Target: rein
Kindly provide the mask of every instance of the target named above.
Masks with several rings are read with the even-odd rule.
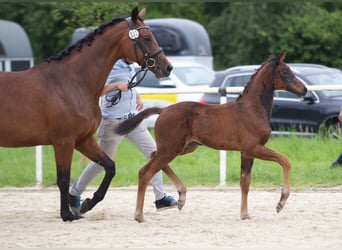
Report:
[[[128,24],[130,29],[128,34],[131,40],[133,41],[136,60],[137,61],[137,45],[139,46],[144,55],[144,63],[139,71],[134,74],[134,75],[128,83],[128,89],[131,89],[139,85],[146,75],[148,69],[155,67],[156,67],[156,60],[153,58],[164,51],[160,47],[156,49],[156,50],[149,54],[141,43],[138,38],[139,38],[139,30],[144,29],[149,29],[149,26],[142,26],[135,29],[132,22],[131,17],[128,17],[124,20],[126,20]],[[110,104],[106,107],[111,107],[119,103],[119,102],[121,98],[121,90],[117,90],[119,91],[109,99],[106,95],[106,101],[110,102]],[[134,82],[134,81],[141,72],[144,72],[142,76],[139,80]]]

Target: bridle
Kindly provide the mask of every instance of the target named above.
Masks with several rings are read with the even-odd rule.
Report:
[[[128,17],[125,19],[128,24],[130,29],[128,34],[131,40],[133,41],[135,54],[136,60],[137,61],[137,45],[139,46],[144,55],[144,64],[142,65],[142,69],[146,68],[150,69],[156,66],[156,60],[153,58],[164,51],[159,46],[156,50],[149,54],[139,40],[139,30],[144,29],[148,29],[151,27],[144,25],[134,29],[131,17]]]
[[[145,25],[140,27],[136,28],[133,27],[133,23],[131,19],[131,17],[128,17],[125,19],[128,24],[129,28],[129,32],[128,34],[129,38],[133,41],[134,49],[135,53],[136,61],[138,60],[137,53],[137,44],[143,53],[144,57],[144,63],[141,67],[134,75],[128,83],[128,89],[133,89],[131,88],[135,87],[140,84],[140,83],[144,78],[148,70],[152,68],[156,67],[156,61],[154,57],[163,52],[163,49],[159,47],[156,50],[149,54],[139,40],[139,36],[140,36],[139,30],[144,29],[149,29],[150,27]],[[109,107],[115,105],[120,101],[121,97],[121,90],[118,90],[118,93],[109,98],[106,97],[106,100],[111,103],[106,107]],[[134,82],[135,79],[139,73],[143,72],[143,76],[137,81]]]

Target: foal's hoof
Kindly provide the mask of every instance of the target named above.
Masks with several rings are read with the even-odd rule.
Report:
[[[280,202],[278,202],[276,209],[277,213],[279,213],[283,208],[284,206],[285,205]]]
[[[144,217],[145,216],[135,214],[134,219],[138,222],[140,223],[145,222]]]
[[[88,198],[84,200],[81,205],[80,212],[82,214],[86,213],[87,211],[91,210],[92,206],[91,208],[90,203],[91,199]]]
[[[252,218],[248,215],[250,214],[241,214],[240,216],[241,220],[247,220]]]
[[[181,210],[185,204],[185,200],[178,200],[177,205],[178,209]]]

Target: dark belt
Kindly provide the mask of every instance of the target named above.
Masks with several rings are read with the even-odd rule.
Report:
[[[120,121],[128,119],[134,116],[134,114],[133,113],[129,113],[129,114],[123,116],[119,118],[116,118],[116,120],[120,120]]]

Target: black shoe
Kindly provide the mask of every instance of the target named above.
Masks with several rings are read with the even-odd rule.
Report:
[[[342,165],[342,163],[337,161],[333,162],[330,166],[330,168],[341,167]]]
[[[176,207],[177,205],[177,201],[170,195],[165,195],[162,199],[155,201],[155,204],[157,211],[160,211]]]

